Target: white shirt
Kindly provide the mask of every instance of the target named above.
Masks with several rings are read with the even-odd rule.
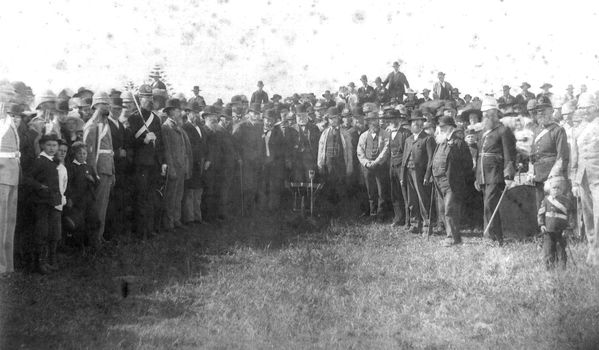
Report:
[[[58,210],[62,212],[63,206],[67,203],[66,198],[64,194],[66,190],[68,182],[68,175],[66,167],[65,167],[62,163],[57,166],[58,174],[59,185],[59,189],[61,196],[61,204],[54,207]]]
[[[201,133],[201,128],[198,126],[194,124],[194,126],[201,138],[203,138],[202,131]]]
[[[51,161],[55,160],[54,159],[51,155],[50,157],[47,153],[44,152],[46,151],[42,151],[40,154],[40,156],[44,156],[45,157]]]

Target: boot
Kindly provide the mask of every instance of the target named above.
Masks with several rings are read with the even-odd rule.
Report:
[[[371,219],[372,218],[377,216],[377,210],[376,205],[374,201],[369,201],[370,215]]]
[[[394,217],[393,221],[391,225],[393,227],[405,226],[405,219],[402,220],[402,212],[399,205],[393,205]]]
[[[48,264],[46,264],[46,267],[51,271],[58,271],[59,269],[57,258],[57,246],[58,242],[56,241],[52,241],[49,245],[48,260]]]
[[[35,253],[34,256],[34,265],[33,272],[38,273],[42,275],[46,275],[50,274],[50,272],[47,267],[42,258],[40,253]]]

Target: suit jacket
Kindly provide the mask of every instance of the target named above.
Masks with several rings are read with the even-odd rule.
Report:
[[[62,198],[59,187],[59,181],[57,168],[59,161],[54,157],[52,161],[41,154],[33,163],[31,169],[27,172],[26,177],[28,178],[27,182],[31,188],[32,191],[29,199],[33,202],[40,204],[46,204],[53,207],[61,204]],[[46,188],[42,188],[42,184],[48,187]]]
[[[186,180],[192,177],[192,167],[193,157],[190,143],[186,133],[182,128],[177,126],[175,122],[171,119],[167,119],[162,126],[162,133],[164,145],[165,160],[168,167],[168,178],[173,180],[182,178]]]
[[[300,157],[302,152],[310,152],[314,160],[316,160],[318,155],[318,145],[320,137],[320,132],[317,126],[313,124],[309,123],[304,127],[307,129],[308,135],[307,141],[309,145],[309,149],[302,149],[302,145],[300,143],[300,137],[301,127],[296,124],[289,129],[294,130],[290,132],[292,142],[290,147],[292,152],[293,158]]]
[[[471,177],[472,169],[472,160],[469,148],[465,141],[462,138],[458,137],[456,132],[453,132],[448,139],[436,146],[433,158],[434,160],[438,152],[442,152],[444,147],[448,147],[449,149],[446,153],[446,167],[444,175],[447,177],[450,188],[455,195],[463,195],[466,187],[465,179]],[[431,172],[434,174],[437,169],[434,169],[434,163],[432,160],[429,165],[431,168]]]
[[[209,158],[211,148],[208,143],[209,133],[207,129],[203,126],[198,126],[202,134],[199,134],[194,124],[190,122],[186,122],[182,127],[186,134],[190,143],[192,158],[192,174],[191,178],[187,180],[186,185],[188,188],[197,189],[201,188],[204,184],[204,164]]]
[[[234,125],[232,133],[235,147],[241,159],[245,162],[260,162],[260,150],[262,145],[263,123],[261,122],[254,124],[248,120],[244,120]]]
[[[479,184],[490,184],[503,183],[506,177],[511,179],[515,175],[516,147],[516,140],[512,131],[501,123],[491,130],[483,132],[478,144],[478,154],[476,170],[476,182]]]
[[[564,128],[555,123],[553,123],[546,127],[540,127],[536,130],[534,140],[532,145],[531,160],[534,166],[534,179],[537,183],[546,181],[552,171],[557,175],[568,177],[568,173],[570,157],[570,150],[568,145],[566,133]]]
[[[393,71],[388,74],[387,78],[383,82],[383,86],[387,87],[389,91],[394,93],[394,95],[398,95],[403,96],[406,87],[409,88],[410,86],[408,81],[404,73],[398,71],[398,72]]]
[[[164,148],[162,140],[161,125],[160,118],[152,112],[148,111],[142,109],[143,120],[138,111],[135,111],[128,119],[132,135],[131,146],[134,152],[134,164],[137,166],[156,166],[164,163]],[[153,132],[157,139],[147,144],[144,143],[144,138],[148,132]],[[154,114],[153,119],[146,129],[144,122],[147,124],[150,118],[150,113]],[[143,130],[138,137],[134,136],[143,128]]]
[[[281,130],[277,125],[270,130],[270,134],[268,138],[268,146],[269,155],[267,155],[266,148],[266,132],[263,131],[260,153],[264,164],[272,163],[276,163],[278,165],[283,166],[286,158],[286,145],[284,136]]]
[[[575,175],[574,182],[579,186],[585,174],[590,185],[595,185],[599,184],[599,153],[596,151],[599,150],[599,126],[599,118],[597,118],[590,123],[586,123],[584,129],[579,132],[571,144],[572,146],[572,171]]]
[[[441,89],[441,83],[438,81],[434,83],[432,91],[433,93],[433,99],[438,100],[436,99],[440,99]],[[451,96],[451,91],[453,88],[451,84],[449,82],[445,81],[445,86]]]
[[[73,202],[73,206],[77,207],[87,201],[95,199],[95,189],[98,183],[95,172],[92,167],[85,163],[83,164],[77,164],[73,162],[67,164],[68,182],[67,190],[64,195]]]
[[[395,138],[391,139],[393,132],[392,130],[385,130],[385,144],[383,149],[380,155],[375,161],[376,164],[380,164],[388,160],[390,167],[402,165],[403,161],[403,156],[405,152],[406,140],[412,136],[411,132],[404,128],[400,127],[395,134]],[[399,144],[399,149],[392,149],[391,142]],[[392,157],[399,158],[399,164],[393,164]]]
[[[343,149],[344,154],[344,158],[346,169],[346,176],[350,177],[354,171],[354,166],[353,161],[354,153],[351,138],[349,133],[345,129],[340,128],[340,137]],[[326,145],[329,134],[331,130],[331,127],[327,127],[322,133],[319,140],[318,147],[318,151],[317,164],[319,171],[323,172],[326,162]]]
[[[376,93],[373,87],[369,85],[365,86],[367,87],[361,86],[363,87],[358,88],[358,105],[361,105],[367,102],[375,102],[376,98]]]
[[[265,91],[261,90],[263,91],[256,90],[252,95],[250,100],[250,104],[253,103],[259,103],[263,104],[268,103],[269,99],[268,95]]]
[[[424,180],[430,180],[431,178],[430,166],[436,145],[433,137],[427,134],[423,130],[417,135],[412,135],[406,139],[403,157],[403,162],[400,174],[400,178],[405,178],[408,167],[408,162],[410,157],[414,163],[416,172],[418,178]]]
[[[387,140],[388,136],[384,130],[380,129],[377,134],[377,140],[379,153],[377,154],[375,159],[368,159],[367,150],[367,139],[372,138],[370,130],[367,130],[361,134],[359,138],[358,143],[356,150],[357,156],[359,162],[362,166],[366,166],[366,162],[373,161],[375,166],[380,166],[386,159],[380,157],[381,153],[383,152],[384,148],[388,141]],[[380,160],[377,162],[375,161]]]
[[[511,106],[517,103],[515,96],[509,95],[506,97],[502,95],[502,96],[497,99],[498,104],[500,107],[505,106]]]

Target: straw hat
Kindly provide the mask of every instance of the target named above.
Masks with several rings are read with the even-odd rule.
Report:
[[[49,102],[55,103],[57,99],[56,95],[50,90],[46,90],[46,91],[39,96],[38,95],[38,100],[36,104],[36,109],[39,109],[40,105],[44,103]]]
[[[483,98],[481,108],[481,112],[484,112],[495,109],[497,110],[499,109],[497,101],[494,97],[490,96],[486,96],[484,97]]]

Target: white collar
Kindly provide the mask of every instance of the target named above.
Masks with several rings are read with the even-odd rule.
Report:
[[[81,163],[79,162],[75,159],[74,161],[73,159],[73,163],[77,165],[82,165],[87,163],[85,162]]]
[[[46,153],[44,152],[46,151],[42,151],[40,154],[40,156],[41,156],[45,157],[51,161],[55,160],[54,159],[54,158],[50,156]]]

